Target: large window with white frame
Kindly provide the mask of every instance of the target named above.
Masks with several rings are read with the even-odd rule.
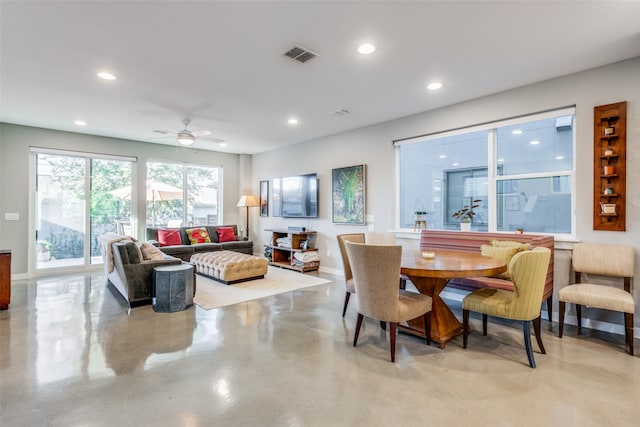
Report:
[[[396,225],[400,229],[413,229],[416,212],[427,212],[427,227],[437,229],[459,229],[460,220],[453,216],[455,212],[468,206],[475,206],[471,229],[477,231],[513,231],[522,227],[525,231],[569,236],[574,234],[574,186],[575,108],[571,107],[447,132],[395,141],[398,168],[397,177],[398,212]]]
[[[222,210],[221,201],[221,189],[222,168],[157,161],[148,161],[147,166],[146,222],[147,226],[161,226],[174,227],[185,226],[218,225],[222,219],[220,214]]]

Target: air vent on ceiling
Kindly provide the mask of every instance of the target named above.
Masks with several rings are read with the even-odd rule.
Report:
[[[313,58],[319,56],[318,54],[300,46],[297,45],[288,51],[284,53],[284,55],[302,63],[304,63]]]
[[[346,115],[350,114],[350,111],[345,109],[344,109],[333,110],[333,114],[338,115]]]

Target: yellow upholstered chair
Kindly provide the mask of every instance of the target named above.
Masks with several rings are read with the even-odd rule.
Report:
[[[343,318],[345,315],[351,294],[355,292],[355,288],[353,282],[353,276],[348,256],[345,245],[345,241],[350,241],[360,243],[365,243],[365,233],[354,233],[352,234],[342,234],[337,236],[338,241],[343,264],[346,292],[342,315]]]
[[[529,326],[529,322],[533,321],[536,338],[542,354],[546,353],[540,336],[540,303],[544,289],[546,277],[550,259],[550,249],[541,247],[528,251],[523,251],[514,255],[509,264],[509,268],[514,286],[514,292],[488,288],[479,289],[466,296],[463,300],[463,347],[467,349],[469,330],[469,311],[483,313],[483,335],[487,334],[487,316],[492,316],[522,321],[525,346],[530,366],[535,369],[535,361],[532,349]]]
[[[384,322],[389,322],[391,362],[395,362],[395,353],[397,324],[420,317],[424,317],[427,344],[431,343],[430,330],[430,324],[432,301],[430,296],[405,291],[398,288],[398,278],[400,271],[402,252],[402,245],[375,245],[355,243],[349,241],[345,243],[353,275],[358,312],[358,316],[353,345],[356,346],[362,322],[364,316]]]
[[[567,286],[559,290],[559,337],[562,338],[563,332],[565,308],[565,303],[574,303],[576,307],[578,333],[581,334],[581,306],[618,311],[625,313],[625,336],[629,354],[634,355],[633,342],[633,336],[635,303],[631,291],[631,280],[634,274],[634,249],[630,246],[608,245],[585,243],[576,243],[573,248],[572,264],[575,275],[575,284]],[[624,289],[606,285],[585,282],[582,277],[583,273],[595,275],[622,278],[624,283]]]

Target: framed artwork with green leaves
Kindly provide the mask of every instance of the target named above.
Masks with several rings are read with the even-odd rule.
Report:
[[[365,187],[366,183],[365,168],[365,164],[354,166],[332,169],[332,217],[333,223],[340,224],[354,224],[365,225],[366,194]]]

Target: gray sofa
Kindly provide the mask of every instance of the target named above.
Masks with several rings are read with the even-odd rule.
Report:
[[[179,227],[182,245],[160,246],[158,239],[158,230],[163,229],[170,229],[165,227],[146,228],[146,237],[148,242],[158,246],[163,253],[179,258],[184,261],[189,262],[192,255],[201,252],[211,252],[225,250],[229,250],[253,255],[253,242],[238,235],[237,226],[233,225],[222,225],[218,226],[207,226]],[[187,229],[200,227],[206,229],[212,243],[200,243],[191,245],[186,232]],[[220,243],[218,239],[217,227],[232,227],[237,241],[224,242]]]
[[[164,254],[162,259],[146,260],[140,257],[140,252],[132,240],[114,233],[109,233],[99,237],[103,259],[104,271],[108,279],[129,304],[151,300],[152,284],[154,267],[168,265],[180,264],[183,262],[178,258]]]

